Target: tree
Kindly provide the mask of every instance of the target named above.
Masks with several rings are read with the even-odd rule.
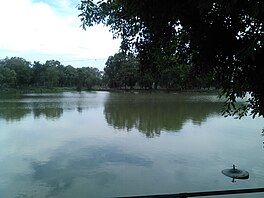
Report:
[[[45,78],[46,86],[50,87],[54,87],[58,86],[59,80],[59,73],[60,75],[58,67],[61,65],[59,61],[53,60],[47,60],[45,64],[44,63],[45,69]]]
[[[83,87],[89,89],[89,90],[93,88],[94,86],[102,84],[101,83],[101,77],[102,79],[101,73],[97,68],[87,67],[81,67],[83,68],[79,68],[78,67],[76,77],[78,78],[76,79],[77,85],[77,90],[80,91],[81,91]]]
[[[107,84],[110,88],[115,88],[120,87],[122,86],[121,79],[120,80],[121,76],[120,71],[121,71],[122,65],[125,59],[124,54],[120,53],[118,53],[113,56],[110,56],[106,62],[105,64],[106,66],[104,69],[104,77]]]
[[[45,86],[46,80],[46,69],[45,65],[42,64],[38,61],[34,61],[32,68],[33,74],[32,80],[32,84],[35,86]]]
[[[4,66],[10,70],[15,72],[15,79],[14,77],[12,78],[16,80],[15,81],[15,86],[19,88],[20,87],[29,86],[32,76],[32,71],[30,66],[30,62],[29,62],[22,58],[18,57],[13,57],[9,59],[8,58],[4,59]]]
[[[138,80],[139,74],[138,69],[139,71],[139,66],[138,61],[136,57],[136,56],[131,53],[127,55],[126,56],[124,63],[123,61],[122,67],[120,72],[121,76],[121,81],[122,83],[125,87],[126,88],[127,86],[131,88],[132,89],[136,84]]]
[[[90,67],[85,67],[77,69],[69,65],[66,67],[56,60],[47,60],[44,65],[38,61],[34,61],[31,66],[31,63],[22,58],[18,57],[14,57],[10,58],[6,58],[0,61],[0,88],[10,88],[8,87],[16,88],[25,88],[29,86],[40,87],[47,87],[51,88],[59,86],[60,87],[71,86],[69,87],[79,86],[80,88],[84,87],[90,89],[94,88],[96,86],[101,86],[102,77],[102,73],[99,69]]]
[[[182,71],[181,69],[187,68],[187,66],[183,67],[179,67],[182,65],[175,64],[175,66],[173,67],[165,68],[162,73],[161,76],[160,82],[161,86],[163,86],[170,89],[184,89],[186,84],[186,80],[185,79],[188,75],[188,73],[184,70]]]
[[[5,65],[0,63],[0,87],[14,87],[16,82],[16,74],[14,70],[8,69],[10,68],[3,66]]]
[[[167,65],[161,65],[162,68],[157,67],[156,60],[164,60],[163,55],[169,56],[177,55],[178,60],[182,63],[189,63],[194,66],[196,74],[211,75],[218,81],[227,99],[228,114],[238,113],[241,117],[250,112],[250,108],[253,116],[257,115],[264,116],[264,68],[262,64],[264,61],[264,50],[263,46],[264,38],[264,32],[263,28],[264,18],[264,2],[256,0],[232,0],[228,1],[218,0],[213,1],[207,0],[201,0],[197,1],[189,0],[181,1],[169,0],[165,1],[155,0],[117,0],[99,1],[96,3],[90,0],[82,0],[79,9],[81,12],[80,17],[84,27],[91,26],[102,22],[110,27],[115,37],[121,37],[122,41],[121,46],[124,51],[133,50],[139,53],[141,63],[147,62],[144,69],[158,75]],[[240,108],[235,107],[236,103],[237,97],[245,97],[248,92],[253,96],[249,99],[247,104]]]
[[[132,54],[131,53],[127,55],[123,53],[118,53],[113,56],[109,57],[106,63],[106,67],[104,69],[104,78],[110,88],[118,88],[125,87],[125,89],[128,85],[131,89],[134,87],[138,79],[138,61],[136,57]]]
[[[65,85],[68,86],[72,86],[76,85],[76,69],[73,67],[69,65],[64,68],[65,81]]]
[[[64,66],[60,64],[60,65],[57,66],[58,70],[58,74],[59,72],[58,77],[58,84],[60,87],[64,87],[65,85],[66,78],[65,71],[65,67]]]
[[[146,71],[140,74],[139,82],[138,82],[141,88],[148,89],[152,89],[152,84],[153,86],[154,79],[151,72]]]

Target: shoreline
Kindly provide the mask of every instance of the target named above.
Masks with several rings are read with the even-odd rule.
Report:
[[[101,88],[87,89],[83,89],[79,91],[76,87],[49,87],[51,88],[45,87],[30,87],[26,88],[22,88],[18,89],[14,88],[4,88],[0,89],[0,94],[13,94],[34,93],[55,93],[71,91],[74,92],[88,91],[86,92],[97,91],[102,91],[113,92],[122,93],[120,92],[129,93],[136,93],[134,94],[143,93],[176,93],[174,94],[181,93],[204,93],[208,94],[209,93],[220,94],[221,90],[219,89],[191,89],[186,89],[182,90],[176,89],[121,89]]]

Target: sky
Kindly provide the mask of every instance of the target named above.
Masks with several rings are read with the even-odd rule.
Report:
[[[80,27],[81,22],[78,16],[79,12],[77,6],[81,0],[0,0],[0,59],[15,57],[21,57],[31,62],[36,61],[43,63],[47,60],[58,60],[64,65],[71,65],[75,67],[96,67],[102,70],[108,57],[118,52],[120,44],[120,39],[113,40],[113,36],[108,27],[101,25],[88,28],[84,30]]]

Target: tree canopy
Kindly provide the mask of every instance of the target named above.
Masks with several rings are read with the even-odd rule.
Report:
[[[91,89],[95,87],[101,86],[102,74],[103,73],[96,68],[90,67],[75,68],[69,65],[67,66],[62,65],[59,61],[55,60],[48,60],[43,64],[35,60],[33,64],[20,57],[11,57],[0,60],[0,88],[17,88],[15,89],[34,87],[45,87],[49,88],[60,87],[76,87],[79,92],[82,88],[87,89]]]
[[[179,63],[175,58],[164,62],[168,65],[163,69],[158,69],[154,72],[152,69],[144,70],[144,72],[141,71],[141,66],[138,60],[138,57],[131,53],[127,54],[120,52],[109,57],[106,63],[106,67],[104,69],[103,81],[109,88],[128,89],[126,88],[135,89],[150,89],[157,88],[165,90],[200,90],[201,88],[205,88],[209,89],[213,87],[215,88],[219,87],[212,77],[201,76],[194,75],[193,66],[189,64],[185,64]],[[164,65],[164,63],[160,63],[157,65]]]
[[[138,79],[138,62],[136,58],[133,54],[126,55],[122,53],[118,53],[113,56],[109,57],[106,63],[106,67],[104,69],[104,79],[107,85],[111,88],[121,87],[125,87],[125,89],[128,85],[131,89],[132,88],[134,87]]]
[[[81,12],[79,16],[82,22],[84,28],[101,23],[105,24],[111,28],[114,37],[119,37],[122,39],[121,48],[124,52],[132,51],[138,53],[139,60],[143,71],[150,70],[159,77],[159,71],[169,68],[170,60],[175,59],[180,63],[194,66],[196,74],[214,76],[220,84],[227,99],[227,109],[226,113],[230,115],[237,114],[240,116],[250,113],[254,116],[264,116],[264,68],[262,65],[264,62],[264,51],[263,47],[264,37],[263,25],[264,19],[264,2],[257,0],[232,0],[228,1],[224,0],[186,0],[182,1],[168,0],[164,1],[158,0],[112,0],[102,1],[82,0],[78,8]],[[242,106],[236,106],[237,97],[246,97],[249,92],[251,96],[246,104]]]

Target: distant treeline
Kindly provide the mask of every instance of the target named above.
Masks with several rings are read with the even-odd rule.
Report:
[[[122,88],[126,89],[128,88],[155,89],[168,89],[177,90],[196,89],[214,87],[218,87],[218,84],[214,77],[213,73],[204,74],[200,74],[192,65],[178,60],[177,57],[164,57],[161,59],[158,57],[149,57],[149,60],[143,59],[143,60],[133,54],[118,53],[113,56],[109,57],[106,63],[106,67],[104,69],[103,81],[108,87],[113,88]]]
[[[84,89],[91,89],[97,86],[101,86],[102,80],[102,73],[99,69],[90,67],[75,68],[69,65],[67,66],[62,65],[59,61],[55,60],[47,60],[43,65],[39,62],[34,61],[33,64],[26,60],[22,58],[18,57],[14,57],[10,58],[6,58],[0,61],[0,88],[14,88],[18,89],[22,88],[37,87],[53,88],[54,87],[75,87],[79,90]]]
[[[203,75],[199,75],[199,72],[195,71],[191,64],[187,64],[179,63],[177,59],[164,59],[153,64],[146,62],[139,61],[139,58],[133,54],[118,53],[113,56],[110,56],[105,64],[106,65],[103,72],[96,68],[90,67],[75,68],[70,65],[65,66],[56,60],[48,60],[43,64],[35,61],[32,63],[22,58],[18,57],[6,58],[0,61],[0,88],[13,88],[18,89],[22,88],[26,89],[32,87],[43,87],[47,88],[62,87],[74,87],[78,90],[99,88],[124,89],[170,89],[177,90],[196,89],[214,87],[218,87],[213,74]]]

